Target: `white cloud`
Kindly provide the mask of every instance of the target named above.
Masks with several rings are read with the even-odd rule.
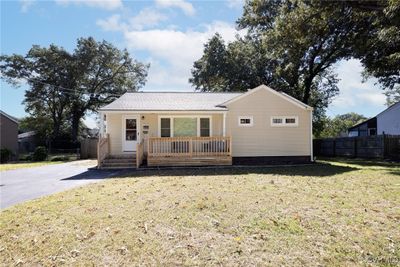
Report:
[[[34,0],[20,0],[21,6],[21,12],[26,13],[34,3]]]
[[[117,14],[115,14],[108,18],[103,20],[104,19],[97,20],[96,24],[106,31],[122,31],[127,30],[128,25],[124,23],[121,22],[121,16]]]
[[[156,0],[156,4],[158,7],[167,8],[173,7],[181,9],[186,15],[191,16],[195,14],[195,10],[192,4],[183,0]]]
[[[97,118],[92,114],[85,116],[83,120],[84,124],[90,129],[92,129],[99,128],[98,124],[96,120]]]
[[[148,50],[151,54],[166,60],[172,64],[183,64],[189,61],[193,64],[193,61],[201,56],[204,44],[214,33],[219,32],[226,41],[233,41],[237,32],[233,25],[223,22],[217,21],[207,25],[203,25],[204,31],[196,31],[192,30],[182,31],[171,29],[155,29],[143,31],[129,31],[125,32],[125,40],[126,38],[128,48],[135,50]]]
[[[123,0],[55,0],[57,4],[63,5],[66,6],[70,4],[83,5],[85,5],[91,7],[95,7],[104,9],[108,10],[112,10],[120,8],[123,6],[122,1]]]
[[[133,29],[140,30],[147,27],[151,27],[155,26],[159,24],[159,22],[164,21],[168,18],[167,16],[151,8],[145,8],[139,12],[139,14],[134,17],[130,19],[130,24]]]
[[[363,83],[362,80],[362,75],[363,67],[359,60],[352,59],[347,61],[342,61],[337,64],[337,72],[340,80],[338,85],[340,90],[339,94],[333,101],[329,108],[331,115],[335,115],[353,111],[370,116],[372,116],[380,110],[385,109],[385,101],[386,99],[380,87],[374,83],[378,81],[372,78]]]
[[[142,30],[146,28],[157,26],[160,22],[168,19],[167,16],[153,9],[149,8],[145,8],[139,12],[136,16],[129,18],[122,18],[120,14],[115,14],[106,19],[101,19],[97,20],[96,24],[106,31],[119,31],[138,30]]]
[[[244,4],[244,0],[226,0],[227,3],[226,3],[229,8],[236,9],[240,9],[242,8]]]
[[[154,61],[151,64],[148,80],[147,87],[154,86],[158,88],[163,85],[171,89],[189,89],[188,79],[191,75],[190,71],[194,61],[198,59],[202,56],[203,46],[207,41],[215,32],[219,32],[227,42],[234,40],[237,33],[234,26],[224,22],[217,21],[211,24],[203,25],[203,31],[197,30],[190,30],[182,31],[171,29],[156,29],[141,31],[134,30],[132,31],[125,31],[124,35],[128,49],[132,51],[144,51],[149,53]],[[159,64],[164,61],[167,64]]]
[[[184,31],[176,29],[175,27],[168,27],[160,29],[136,30],[121,21],[120,15],[114,15],[107,19],[97,21],[97,24],[105,30],[121,31],[124,35],[126,46],[133,53],[144,52],[150,55],[147,61],[151,65],[145,90],[186,90],[191,89],[188,80],[191,76],[191,70],[194,61],[198,59],[202,56],[204,45],[216,32],[220,33],[225,41],[233,41],[238,33],[233,24],[229,24],[221,21],[216,21],[210,24],[201,25],[201,30],[195,30],[189,29]]]

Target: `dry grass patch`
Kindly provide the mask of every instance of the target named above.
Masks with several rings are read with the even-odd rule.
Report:
[[[4,171],[18,169],[36,167],[41,166],[59,164],[64,162],[60,162],[54,161],[56,162],[48,161],[43,161],[41,162],[33,162],[15,163],[10,163],[0,164],[0,171]]]
[[[369,265],[395,266],[400,264],[400,237],[399,233],[400,213],[400,166],[392,164],[378,169],[355,164],[335,163],[337,165],[320,165],[296,167],[255,169],[219,169],[146,171],[64,192],[12,207],[3,211],[0,218],[0,258],[5,265],[89,265],[93,263],[97,265],[222,265],[226,266],[283,265]]]

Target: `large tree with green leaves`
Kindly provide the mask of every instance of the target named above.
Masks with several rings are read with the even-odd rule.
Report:
[[[378,82],[385,91],[385,93],[388,97],[388,104],[393,102],[400,101],[400,1],[396,0],[390,0],[386,1],[370,1],[370,5],[363,5],[363,2],[359,3],[356,7],[360,9],[374,9],[378,14],[372,24],[372,30],[366,32],[362,42],[357,42],[355,48],[355,56],[359,58],[365,67],[365,77],[378,77]]]
[[[320,132],[325,110],[334,96],[338,94],[339,89],[337,85],[338,81],[334,66],[336,62],[356,56],[355,49],[365,44],[363,40],[371,32],[376,30],[376,22],[381,9],[366,9],[349,3],[345,1],[315,1],[273,0],[267,1],[249,0],[245,3],[242,17],[238,21],[238,28],[248,31],[247,35],[227,45],[225,50],[208,49],[215,37],[206,44],[203,56],[195,62],[190,81],[199,90],[208,91],[221,90],[221,83],[224,91],[243,91],[253,87],[254,83],[264,83],[278,90],[283,91],[309,105],[315,108],[314,116],[315,130]],[[209,58],[224,58],[224,67],[221,71],[205,72],[206,68],[209,64]],[[213,86],[212,82],[218,80],[218,86]],[[219,51],[224,51],[225,56],[218,55]],[[205,87],[204,80],[210,81]],[[224,42],[219,38],[219,44]]]
[[[25,105],[25,110],[33,117],[43,121],[47,118],[52,121],[52,132],[48,133],[50,138],[53,139],[60,135],[60,130],[62,125],[68,118],[68,111],[71,97],[66,88],[74,88],[73,80],[69,74],[75,70],[70,62],[73,62],[72,56],[62,48],[52,45],[47,48],[44,48],[34,45],[25,56],[19,55],[1,56],[1,65],[0,67],[2,78],[14,85],[18,86],[21,82],[25,82],[29,85],[29,89],[25,93],[25,98],[23,102]]]
[[[101,106],[111,102],[127,91],[135,91],[145,84],[148,66],[134,60],[126,50],[120,50],[110,43],[103,41],[99,42],[90,37],[78,39],[78,44],[74,51],[69,52],[62,48],[52,44],[48,48],[35,46],[25,55],[2,55],[0,67],[2,78],[16,86],[22,81],[28,82],[29,88],[25,94],[26,111],[34,117],[49,116],[53,123],[52,138],[59,136],[59,127],[65,121],[70,121],[72,140],[77,140],[81,119],[89,112],[94,111]]]
[[[325,138],[330,137],[338,137],[344,134],[347,134],[347,129],[367,119],[365,116],[355,113],[351,112],[353,113],[349,113],[335,116],[334,118],[324,118],[325,122],[324,128],[321,132],[317,137]]]

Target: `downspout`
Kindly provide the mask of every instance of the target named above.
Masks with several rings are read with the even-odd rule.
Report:
[[[99,137],[103,137],[104,135],[104,114],[101,112],[99,112],[100,118],[100,126]]]
[[[311,162],[315,161],[314,160],[313,155],[313,120],[312,122],[313,116],[313,111],[311,108],[310,113],[310,152]]]

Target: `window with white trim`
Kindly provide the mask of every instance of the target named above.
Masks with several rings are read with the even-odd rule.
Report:
[[[160,133],[161,137],[171,137],[171,119],[169,118],[161,118],[160,121]]]
[[[251,116],[239,116],[238,119],[238,125],[244,127],[249,127],[253,126],[253,117]]]
[[[276,127],[293,127],[298,126],[298,117],[296,116],[272,116],[271,119],[271,126]]]
[[[209,137],[210,135],[210,118],[200,118],[200,136],[203,137]]]
[[[211,136],[211,116],[163,116],[159,118],[159,137],[185,137],[196,136],[207,137]]]

